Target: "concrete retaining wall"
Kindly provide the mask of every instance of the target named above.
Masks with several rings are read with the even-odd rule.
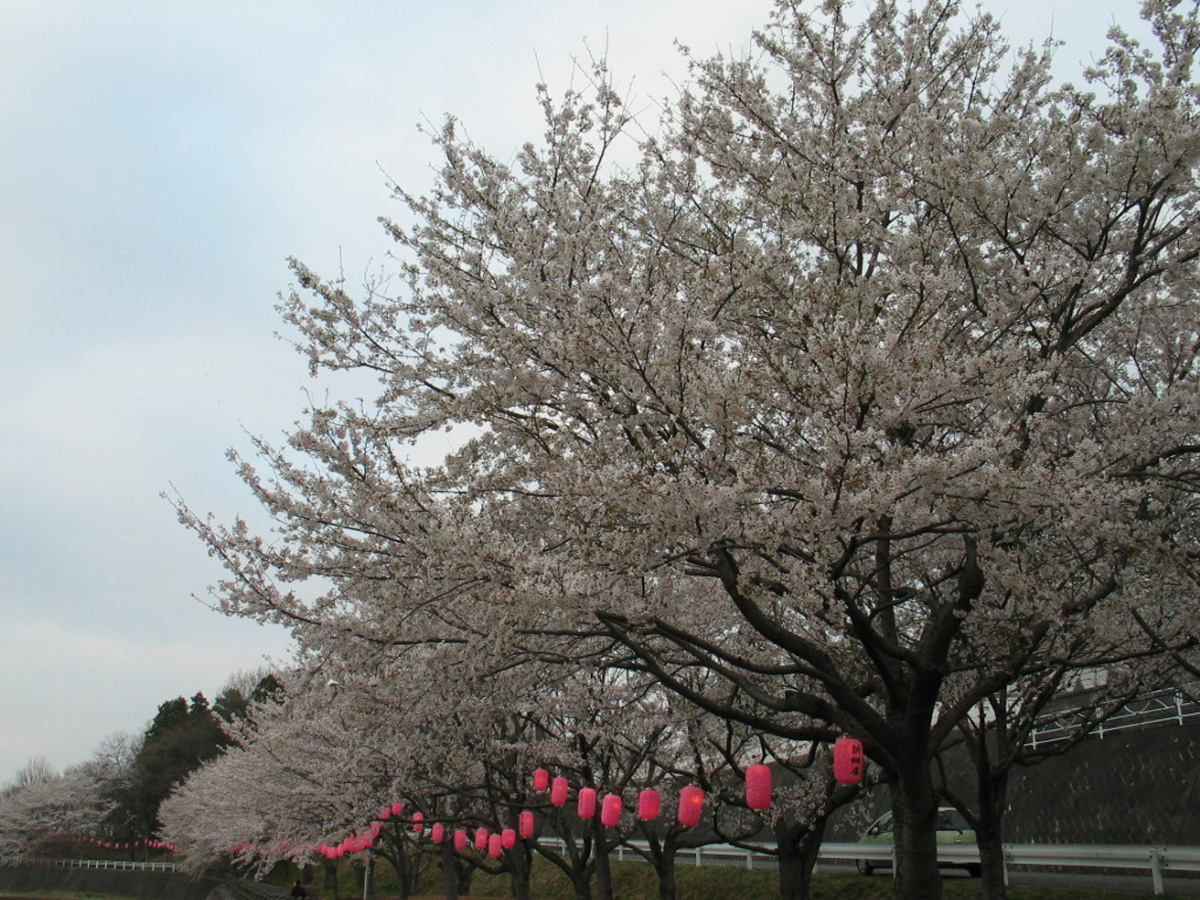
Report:
[[[1062,756],[1051,757],[1034,766],[1018,767],[1012,774],[1004,823],[1005,841],[1012,843],[1035,843],[1144,845],[1149,844],[1200,846],[1200,722],[1190,720],[1183,723],[1132,729],[1089,738]],[[887,788],[879,788],[868,800],[870,815],[835,814],[831,840],[856,841],[864,823],[889,808]],[[965,754],[947,761],[948,776],[958,791],[967,796],[973,795],[974,776]]]

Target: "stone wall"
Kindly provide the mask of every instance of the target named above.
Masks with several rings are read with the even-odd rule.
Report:
[[[1200,845],[1200,723],[1193,720],[1187,723],[1127,730],[1088,739],[1064,755],[1017,771],[1010,788],[1009,807],[1005,822],[1008,841],[1018,843],[1087,843]]]
[[[1004,826],[1007,843],[1051,843],[1150,844],[1200,846],[1200,719],[1173,724],[1131,729],[1088,738],[1065,754],[1013,771]],[[833,840],[856,840],[862,824],[888,808],[887,788],[881,788],[866,800],[870,812],[836,816]],[[969,795],[974,779],[965,756],[948,761],[947,774],[958,791]]]

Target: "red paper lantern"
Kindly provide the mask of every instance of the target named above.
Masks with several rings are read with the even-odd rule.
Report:
[[[646,789],[640,792],[638,803],[638,817],[643,820],[648,821],[656,819],[660,813],[661,799],[658,791],[651,789]]]
[[[438,844],[442,843],[444,839],[444,825],[439,822],[433,824],[431,830],[431,839],[433,843]]]
[[[603,799],[601,811],[601,822],[606,827],[613,828],[618,825],[623,806],[621,795],[614,793],[608,793]]]
[[[862,743],[855,738],[843,737],[836,741],[834,747],[834,778],[842,784],[856,784],[862,779],[864,764]]]
[[[564,806],[567,802],[569,794],[569,783],[566,777],[560,776],[554,778],[551,786],[550,799],[551,804],[558,807]]]
[[[702,789],[693,785],[688,785],[680,792],[678,811],[678,820],[684,827],[694,827],[699,821],[702,813],[705,796]]]
[[[502,842],[502,838],[500,834],[495,833],[488,835],[487,846],[487,852],[489,857],[496,858],[500,857],[503,851]]]
[[[466,848],[468,841],[468,837],[464,829],[456,829],[453,838],[453,846],[456,851],[461,851]]]
[[[534,834],[535,822],[534,812],[527,810],[520,812],[518,819],[518,830],[521,837],[525,839],[532,838]]]
[[[381,807],[378,817],[380,820],[385,821],[392,815],[390,806]]]
[[[401,802],[393,802],[391,805],[391,814],[394,816],[398,816],[402,814],[405,805]]]
[[[412,818],[413,823],[412,830],[415,834],[423,834],[424,828],[424,816],[422,812],[414,812]]]
[[[474,849],[482,851],[487,847],[489,837],[487,829],[481,826],[476,830],[474,838]]]
[[[749,808],[756,810],[762,810],[767,808],[771,805],[772,783],[772,771],[766,764],[755,764],[747,768],[745,775],[745,781],[746,801]]]
[[[577,811],[580,818],[587,820],[591,819],[595,816],[597,801],[597,793],[595,789],[590,787],[586,787],[579,790],[577,801]]]
[[[517,834],[515,830],[511,828],[504,828],[501,833],[501,844],[504,849],[511,849],[515,846]]]
[[[550,783],[550,775],[547,769],[542,768],[534,769],[533,776],[533,783],[535,791],[543,791],[547,789]]]

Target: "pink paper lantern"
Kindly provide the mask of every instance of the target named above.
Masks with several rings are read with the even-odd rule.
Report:
[[[520,813],[518,819],[518,830],[521,837],[525,839],[533,838],[535,826],[535,819],[533,811],[525,810]]]
[[[569,783],[566,777],[560,776],[554,778],[551,786],[550,801],[552,805],[559,807],[564,806],[567,802],[569,794]]]
[[[755,764],[747,768],[745,775],[745,787],[747,807],[756,810],[762,810],[767,808],[771,805],[772,785],[772,770],[765,764]]]
[[[597,798],[597,793],[595,789],[590,787],[586,787],[579,790],[577,801],[577,813],[581,819],[589,820],[593,818],[596,812]]]
[[[517,834],[515,830],[511,828],[504,828],[501,833],[501,844],[504,849],[511,849],[515,846]]]
[[[381,807],[378,817],[380,820],[385,821],[390,818],[391,814],[392,814],[390,806]]]
[[[609,793],[604,796],[601,809],[601,822],[605,827],[614,828],[619,824],[620,817],[622,810],[622,799],[620,795],[616,793]]]
[[[702,813],[705,796],[702,789],[693,785],[688,785],[680,792],[678,811],[678,820],[684,827],[694,827],[699,821]]]
[[[402,814],[405,805],[401,802],[393,802],[391,805],[391,814],[394,816],[398,816]]]
[[[533,783],[535,791],[543,791],[547,789],[550,783],[550,775],[547,769],[542,768],[534,769],[533,776]]]
[[[503,851],[501,834],[496,833],[488,835],[487,846],[487,852],[489,857],[493,858],[497,858],[501,856]]]
[[[412,818],[413,823],[412,828],[413,833],[420,835],[423,834],[424,828],[424,814],[420,812],[414,812]]]
[[[431,839],[433,843],[438,844],[442,843],[444,839],[444,825],[439,822],[433,824],[431,830]]]
[[[464,829],[456,829],[453,836],[453,846],[456,851],[462,851],[466,848],[468,841],[468,837]]]
[[[856,784],[862,779],[864,765],[862,743],[856,739],[844,736],[836,741],[834,747],[834,778],[842,784]]]
[[[482,851],[487,847],[489,838],[488,830],[482,826],[476,829],[474,840],[474,849]]]
[[[638,803],[638,817],[645,821],[651,821],[656,819],[660,812],[661,799],[659,792],[653,789],[646,789],[640,792]]]

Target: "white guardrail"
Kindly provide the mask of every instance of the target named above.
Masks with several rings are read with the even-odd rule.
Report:
[[[156,862],[106,859],[44,858],[33,858],[14,856],[0,857],[0,865],[30,864],[77,868],[140,871],[175,871],[183,869],[179,863],[163,861]]]
[[[1008,866],[1030,867],[1097,868],[1150,872],[1154,894],[1164,894],[1164,872],[1200,873],[1200,847],[1180,846],[1118,845],[1083,844],[1075,845],[1032,844],[1004,844],[1005,881],[1008,881]],[[677,861],[694,861],[695,865],[739,865],[748,869],[767,868],[775,865],[775,857],[726,844],[711,844],[678,851]],[[885,843],[826,843],[821,846],[818,863],[854,862],[860,860],[891,865],[893,861],[893,846]],[[142,862],[114,860],[61,859],[36,861],[41,864],[88,868],[154,871],[174,871],[181,867],[175,862]],[[978,849],[972,845],[941,844],[938,848],[940,861],[953,864],[979,863]],[[629,846],[621,845],[614,855],[621,860],[641,860],[642,856]],[[30,861],[17,857],[0,857],[0,865],[13,865]]]
[[[1009,866],[1031,867],[1100,868],[1149,872],[1155,894],[1162,895],[1164,891],[1163,877],[1165,872],[1200,873],[1200,847],[1084,844],[1080,845],[1004,844],[1005,878],[1007,883]],[[709,864],[742,865],[749,869],[769,867],[775,865],[775,857],[724,844],[713,844],[678,852],[677,860],[694,860],[697,866]],[[893,864],[893,845],[884,843],[826,843],[821,846],[817,863],[843,863],[861,860],[888,865]],[[978,849],[973,845],[940,844],[938,848],[940,862],[965,864],[979,863]],[[635,851],[623,846],[616,855],[622,859],[641,859]]]

